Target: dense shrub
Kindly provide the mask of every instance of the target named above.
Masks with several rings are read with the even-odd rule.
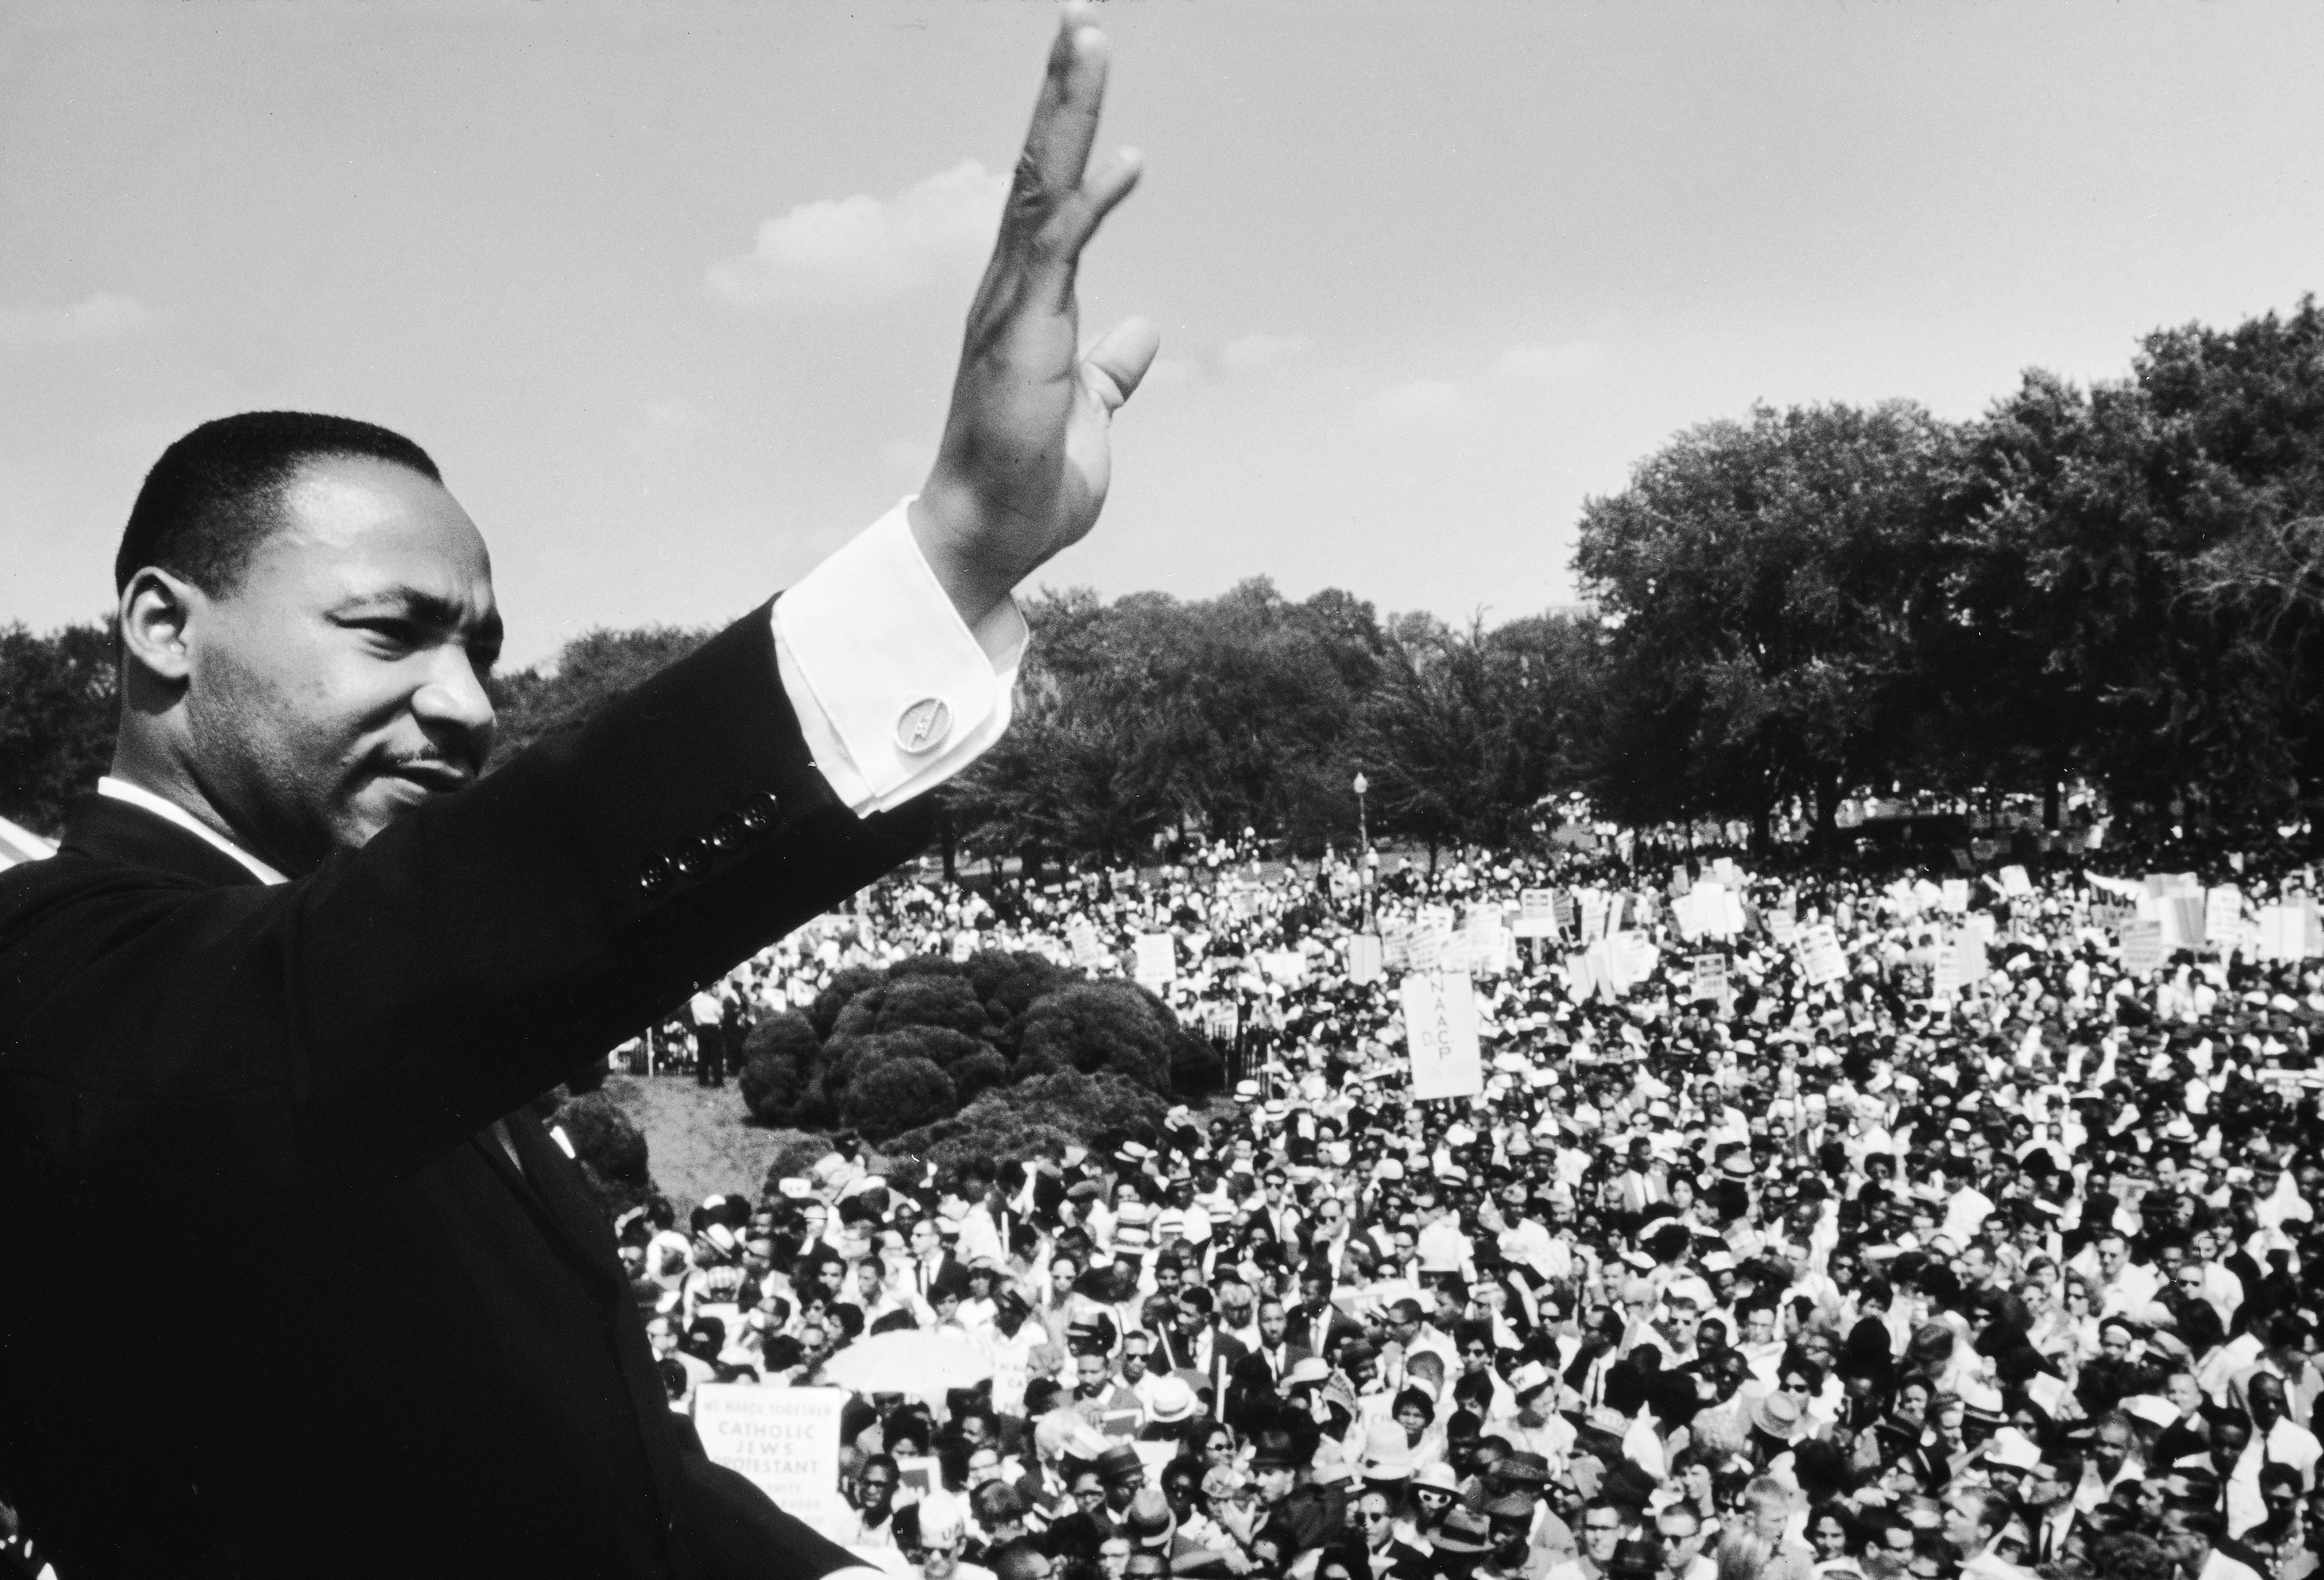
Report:
[[[741,1084],[745,1103],[761,1124],[811,1132],[846,1124],[889,1154],[941,1150],[940,1162],[977,1155],[998,1159],[1133,1133],[1148,1136],[1170,1097],[1198,1101],[1222,1087],[1226,1071],[1211,1045],[1183,1029],[1169,1008],[1152,993],[1118,978],[1096,981],[1034,953],[987,950],[960,963],[935,956],[914,957],[884,973],[860,966],[840,972],[805,1014],[785,1011],[755,1027],[747,1042]]]
[[[786,1177],[805,1177],[812,1167],[835,1150],[829,1134],[794,1129],[774,1132],[773,1147],[762,1195],[776,1196],[779,1181]]]
[[[563,1102],[548,1118],[547,1124],[563,1130],[595,1200],[609,1222],[631,1207],[645,1205],[657,1192],[650,1176],[648,1143],[643,1134],[608,1095],[595,1091]]]
[[[875,967],[858,966],[845,968],[835,974],[830,984],[819,993],[807,1013],[818,1039],[829,1039],[838,1014],[858,993],[884,983],[886,975]]]
[[[841,1108],[842,1118],[874,1143],[952,1113],[959,1104],[953,1081],[935,1064],[923,1057],[881,1057],[862,1070],[849,1085]]]
[[[1074,1068],[1091,1075],[1103,1071],[1119,1074],[1162,1095],[1170,1092],[1172,1059],[1180,1034],[1167,1009],[1150,994],[1126,982],[1082,982],[1044,995],[1033,1003],[1023,1017],[1015,1070],[1019,1078]]]
[[[829,1036],[834,1038],[862,1036],[912,1027],[944,1028],[972,1038],[983,1036],[991,1024],[987,1010],[969,981],[962,977],[917,974],[860,991],[835,1017]]]
[[[738,1084],[746,1106],[761,1123],[779,1126],[788,1123],[803,1098],[811,1093],[823,1059],[822,1045],[807,1016],[788,1010],[757,1023],[746,1037]]]
[[[1167,1103],[1135,1081],[1111,1072],[1093,1076],[1068,1069],[985,1091],[954,1116],[892,1135],[886,1149],[892,1153],[908,1153],[949,1169],[974,1159],[995,1164],[1009,1160],[1057,1155],[1067,1144],[1086,1144],[1103,1131],[1151,1140]]]
[[[968,978],[996,1021],[1004,1023],[1022,1016],[1038,998],[1084,979],[1083,974],[1030,952],[987,950],[975,953],[966,964]]]
[[[971,1103],[984,1091],[1008,1084],[1010,1074],[1006,1061],[997,1050],[986,1048],[969,1055],[946,1067],[946,1073],[953,1080],[962,1104]]]

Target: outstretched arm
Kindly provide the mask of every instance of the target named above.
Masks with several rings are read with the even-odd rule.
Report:
[[[1105,217],[1139,180],[1139,157],[1124,149],[1090,168],[1107,73],[1108,44],[1078,2],[1063,14],[990,263],[973,301],[938,456],[910,514],[914,538],[965,622],[973,629],[1034,569],[1088,532],[1103,504],[1110,473],[1107,424],[1141,380],[1159,345],[1152,325],[1133,318],[1081,354],[1075,280],[1081,253]]]

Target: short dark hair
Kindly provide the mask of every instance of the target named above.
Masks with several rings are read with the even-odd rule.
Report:
[[[301,468],[315,460],[338,457],[369,457],[397,465],[440,484],[442,475],[418,444],[389,430],[353,419],[296,411],[254,411],[204,422],[171,444],[148,472],[127,521],[114,564],[117,595],[139,569],[152,565],[173,572],[213,596],[229,593],[244,574],[256,548],[278,524],[281,496]]]

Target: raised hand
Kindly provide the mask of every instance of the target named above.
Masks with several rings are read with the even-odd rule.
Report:
[[[1156,330],[1143,319],[1128,319],[1081,356],[1075,279],[1081,252],[1107,213],[1135,186],[1140,169],[1135,152],[1124,149],[1089,171],[1106,77],[1108,45],[1078,3],[1065,9],[992,255],[974,300],[938,456],[910,515],[916,540],[963,616],[973,628],[1033,569],[1089,531],[1103,503],[1111,473],[1107,430],[1112,411],[1134,392],[1159,346]]]

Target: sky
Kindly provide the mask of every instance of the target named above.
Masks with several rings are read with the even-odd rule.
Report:
[[[1993,0],[1114,0],[1097,8],[1115,53],[1102,144],[1139,147],[1147,176],[1084,260],[1084,333],[1141,312],[1162,328],[1162,358],[1115,426],[1115,491],[1099,527],[1037,582],[1205,597],[1262,574],[1294,598],[1339,586],[1380,607],[1496,623],[1576,599],[1569,567],[1580,507],[1684,428],[1768,404],[1914,398],[1946,418],[1970,418],[2035,365],[2082,381],[2122,376],[2144,332],[2290,309],[2324,276],[2323,6],[2303,3]],[[171,439],[206,418],[262,407],[335,411],[399,428],[428,448],[491,543],[513,661],[536,661],[591,626],[729,620],[791,580],[917,485],[935,448],[960,329],[1055,22],[1038,0],[472,0],[13,1],[0,12],[0,619],[43,629],[104,611],[117,532],[145,469]]]

